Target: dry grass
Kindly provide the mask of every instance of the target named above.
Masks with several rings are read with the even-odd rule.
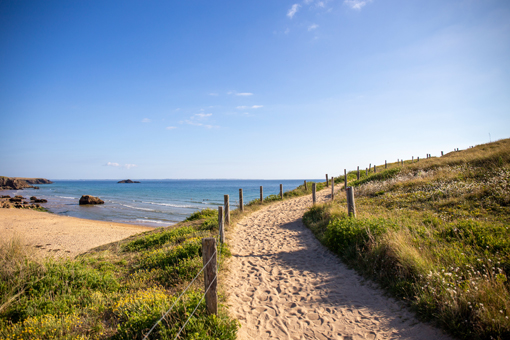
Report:
[[[349,183],[356,188],[357,219],[346,217],[346,198],[338,196],[335,202],[316,206],[306,214],[304,220],[322,242],[336,252],[349,264],[365,275],[377,281],[394,295],[408,301],[422,317],[434,320],[452,334],[464,339],[510,339],[510,286],[508,278],[510,265],[510,138],[458,152],[452,152],[440,158],[422,159],[418,162],[406,161],[403,168],[389,163],[389,170]]]

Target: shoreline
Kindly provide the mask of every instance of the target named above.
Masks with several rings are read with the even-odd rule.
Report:
[[[243,189],[244,201],[248,202],[259,197],[259,187],[263,186],[265,196],[279,193],[279,185],[283,183],[284,191],[292,190],[302,184],[301,180],[190,180],[146,180],[139,184],[120,184],[114,181],[98,181],[94,180],[66,181],[54,180],[53,184],[41,185],[39,190],[28,189],[24,190],[5,190],[0,195],[23,196],[27,202],[34,194],[37,198],[48,200],[40,206],[58,215],[101,221],[108,221],[154,227],[164,227],[178,223],[194,212],[207,208],[217,209],[218,206],[223,205],[224,195],[230,195],[231,205],[236,207],[238,203],[239,188]],[[85,194],[97,197],[105,201],[105,205],[93,206],[79,206],[79,198]],[[307,180],[308,182],[317,180]]]
[[[59,215],[47,212],[36,211],[29,209],[0,209],[0,233],[4,241],[14,238],[19,238],[23,244],[34,248],[39,256],[74,257],[96,247],[121,240],[136,234],[155,229],[156,228],[130,224],[93,220]]]

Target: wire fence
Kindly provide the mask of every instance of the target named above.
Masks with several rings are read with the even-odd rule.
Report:
[[[215,276],[203,294],[202,297],[186,321],[180,329],[174,339],[177,339],[195,313],[198,308],[204,299],[206,295],[213,283],[217,280],[219,268],[221,260],[221,252],[223,245],[220,241],[220,236],[218,235],[217,239],[217,243],[219,250],[214,251],[214,252],[208,261],[200,270],[192,280],[177,298],[172,305],[144,336],[143,340],[146,340],[159,323],[167,317],[177,303],[186,292],[192,285],[212,260],[218,253],[218,263],[216,272]]]

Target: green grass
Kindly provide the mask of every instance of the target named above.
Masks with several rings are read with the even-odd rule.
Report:
[[[510,140],[506,139],[459,152],[450,153],[440,158],[423,159],[413,163],[406,161],[404,167],[389,163],[388,169],[359,179],[348,174],[349,184],[355,188],[357,219],[346,215],[346,199],[340,194],[334,202],[315,206],[308,211],[303,218],[306,225],[314,232],[318,239],[364,276],[378,282],[396,297],[406,301],[423,318],[433,321],[456,337],[464,339],[510,339],[510,285],[507,277],[510,272]]]
[[[118,244],[104,246],[74,259],[39,259],[17,240],[10,241],[0,246],[0,339],[140,339],[173,303],[182,290],[202,268],[201,241],[202,237],[215,237],[218,229],[204,229],[202,225],[213,217],[208,211],[172,227],[162,228],[126,239]],[[218,316],[207,315],[203,301],[181,335],[181,339],[235,339],[239,323],[228,316],[224,304],[225,296],[220,289],[220,311]],[[203,279],[200,275],[191,288],[176,305],[169,315],[150,335],[150,339],[172,339],[203,296]],[[231,254],[225,244],[221,250],[220,270],[223,268],[223,260]]]

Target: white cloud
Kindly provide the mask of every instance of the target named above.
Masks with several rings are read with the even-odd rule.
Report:
[[[251,106],[237,106],[236,109],[240,109],[243,110],[252,108],[250,109],[256,109],[261,108],[264,106],[262,105],[255,105]]]
[[[304,0],[305,5],[306,4],[309,4],[313,2],[313,0]]]
[[[370,2],[372,2],[372,0],[344,0],[344,4],[345,4],[351,8],[354,9],[359,10]]]
[[[138,166],[135,164],[128,164],[120,165],[119,163],[113,162],[108,162],[105,166],[122,167],[127,168],[125,169],[130,169],[130,168]]]
[[[210,96],[218,96],[218,93],[209,93]]]
[[[206,118],[212,116],[212,113],[197,113],[199,114],[195,114],[194,117],[198,117],[200,119]]]
[[[208,129],[215,128],[219,128],[219,126],[215,126],[207,124],[203,124],[195,121],[190,120],[186,120],[185,123],[190,125],[203,127]]]
[[[174,126],[169,126],[165,128],[167,129],[165,130],[172,130],[177,128]]]
[[[311,31],[319,27],[317,24],[313,24],[308,27],[308,31]]]
[[[288,17],[292,19],[293,17],[296,13],[301,5],[297,4],[293,4],[291,8],[289,10],[287,14]]]
[[[152,121],[151,120],[147,118],[145,118],[141,121],[144,123],[148,123]]]
[[[254,94],[252,93],[247,92],[239,93],[236,91],[231,91],[227,92],[228,95],[245,96],[250,96]]]
[[[288,29],[287,27],[286,30],[285,29],[284,34],[288,34],[290,31],[289,27]]]

